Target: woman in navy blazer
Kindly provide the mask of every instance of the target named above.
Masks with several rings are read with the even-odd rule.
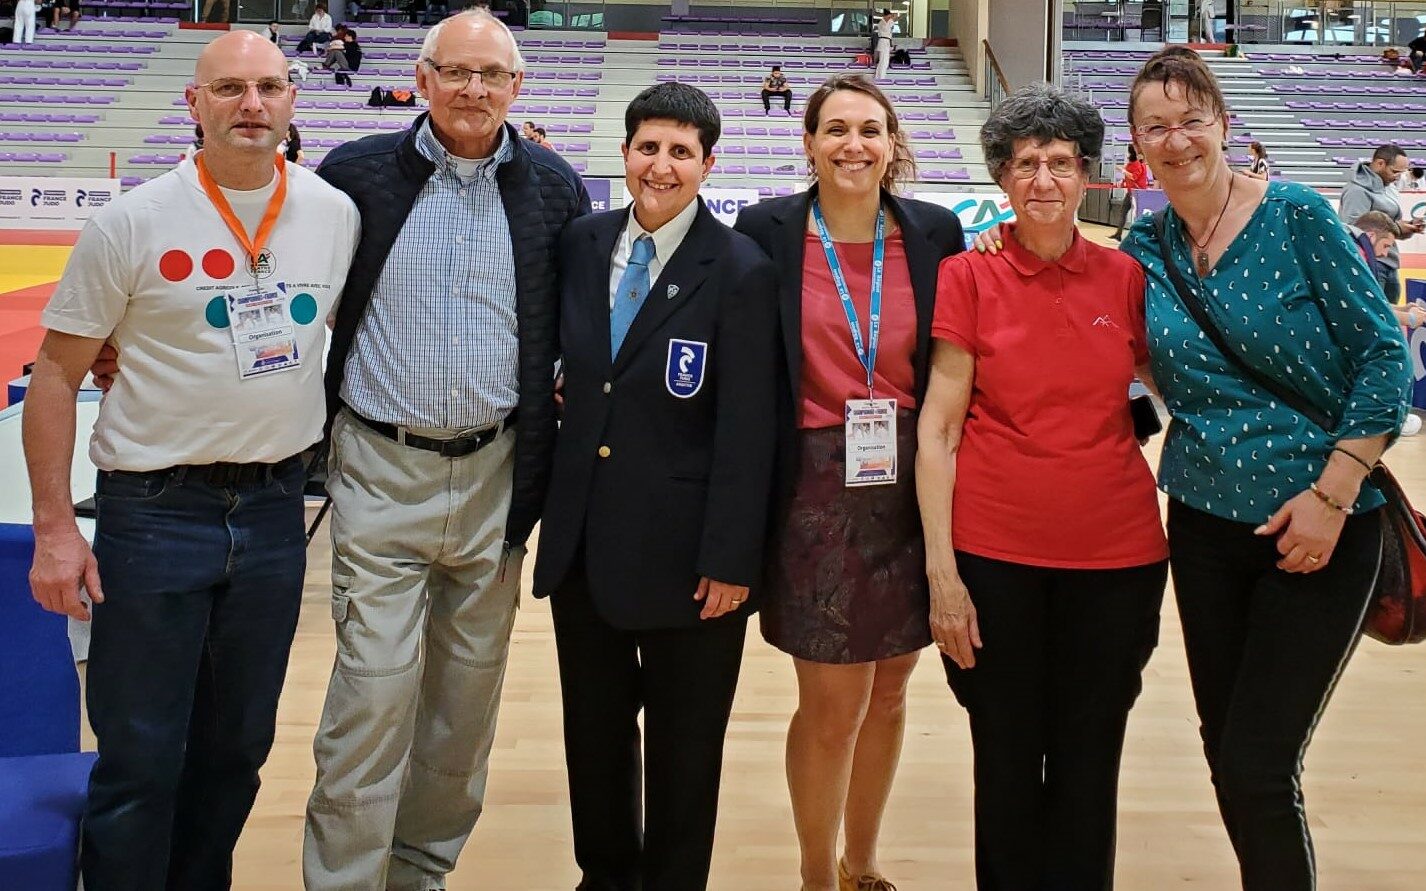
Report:
[[[760,573],[773,461],[776,345],[775,274],[758,245],[715,220],[697,194],[720,130],[718,112],[706,94],[683,84],[665,82],[642,92],[626,110],[625,170],[633,207],[575,219],[560,236],[561,350],[564,361],[564,406],[534,572],[536,596],[550,595],[559,665],[576,860],[582,872],[581,891],[699,891],[707,885],[716,817],[724,737],[738,678],[752,586]]]
[[[934,204],[897,197],[891,189],[914,174],[914,163],[893,108],[884,94],[863,75],[837,75],[810,96],[804,119],[804,143],[815,184],[805,193],[749,206],[734,226],[757,241],[776,264],[782,340],[777,387],[777,466],[761,617],[764,638],[794,657],[800,698],[788,732],[787,771],[802,858],[804,891],[890,889],[876,862],[877,835],[901,748],[906,686],[920,649],[930,643],[929,600],[914,482],[915,413],[925,391],[938,264],[965,247],[961,224],[952,212]],[[870,297],[878,228],[884,260],[878,349],[871,373],[873,397],[896,400],[897,478],[891,485],[846,487],[843,411],[848,400],[868,399],[865,364],[858,357],[828,250],[843,274],[862,340],[870,351]],[[845,823],[846,847],[841,859],[835,851],[839,826]]]

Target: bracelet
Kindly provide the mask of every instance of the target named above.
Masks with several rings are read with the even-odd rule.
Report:
[[[1348,516],[1354,514],[1354,508],[1340,503],[1330,495],[1322,491],[1315,482],[1310,484],[1310,490],[1317,498],[1330,507]]]
[[[1333,446],[1332,451],[1341,453],[1347,456],[1365,468],[1370,473],[1374,470],[1374,466],[1350,451],[1338,446]]]

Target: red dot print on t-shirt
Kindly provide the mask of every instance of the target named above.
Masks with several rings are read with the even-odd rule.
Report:
[[[159,263],[159,271],[164,278],[172,282],[180,282],[187,278],[193,271],[193,262],[190,256],[184,251],[175,249],[168,251],[161,256]]]
[[[223,280],[231,276],[235,268],[235,262],[231,254],[224,250],[214,248],[203,255],[202,268],[209,277],[216,280]]]

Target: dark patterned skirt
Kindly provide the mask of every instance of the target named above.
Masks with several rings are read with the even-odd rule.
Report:
[[[847,488],[844,483],[844,430],[840,427],[800,431],[800,466],[790,507],[782,527],[773,530],[771,568],[759,613],[763,636],[770,644],[793,656],[817,663],[846,664],[875,661],[913,652],[930,644],[928,583],[925,573],[924,548],[914,482],[916,421],[914,413],[903,410],[898,414],[898,482],[894,485]]]

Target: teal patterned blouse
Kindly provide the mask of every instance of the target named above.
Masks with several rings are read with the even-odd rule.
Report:
[[[1361,254],[1326,199],[1302,184],[1275,181],[1245,227],[1201,284],[1207,311],[1251,366],[1309,400],[1339,422],[1334,431],[1324,431],[1236,372],[1201,331],[1183,306],[1166,274],[1152,217],[1139,219],[1121,247],[1143,265],[1146,275],[1146,315],[1153,375],[1172,417],[1159,470],[1159,488],[1186,505],[1223,518],[1259,524],[1317,479],[1336,440],[1397,433],[1405,418],[1410,394],[1411,366],[1405,340]],[[1200,284],[1178,217],[1169,209],[1170,254],[1190,288]],[[1363,511],[1384,503],[1381,494],[1366,483],[1354,507]]]

